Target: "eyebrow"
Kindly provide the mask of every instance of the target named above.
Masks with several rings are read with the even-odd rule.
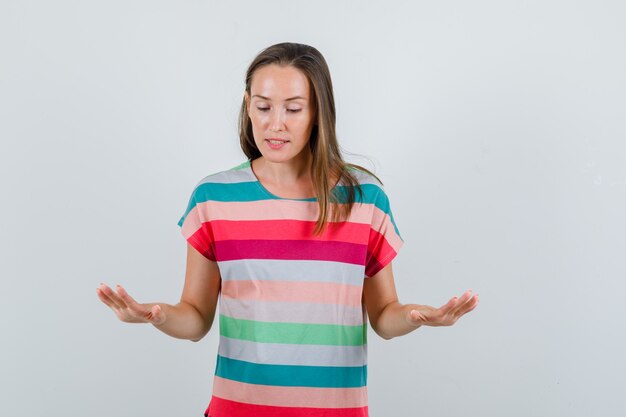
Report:
[[[299,96],[296,96],[288,98],[284,101],[290,101],[300,99],[306,100],[306,97]],[[260,98],[264,100],[271,101],[271,99],[267,97],[260,95],[256,94],[252,96],[252,98],[256,97]]]

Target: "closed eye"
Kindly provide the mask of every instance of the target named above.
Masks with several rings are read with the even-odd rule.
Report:
[[[257,107],[257,111],[258,110],[262,112],[266,112],[269,111],[270,108],[268,107]],[[297,113],[301,111],[303,109],[287,109],[287,112],[293,113]]]

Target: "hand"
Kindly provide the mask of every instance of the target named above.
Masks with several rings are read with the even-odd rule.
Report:
[[[166,319],[165,314],[159,305],[154,304],[143,304],[137,303],[120,285],[116,285],[117,293],[105,284],[101,284],[97,289],[97,294],[100,300],[112,309],[121,321],[129,323],[150,323],[156,325],[163,324]]]
[[[473,295],[471,290],[467,290],[460,298],[454,297],[444,305],[442,307],[436,308],[430,306],[414,305],[414,308],[410,310],[406,318],[409,324],[417,327],[422,325],[433,326],[449,326],[454,324],[460,317],[474,309],[478,304],[478,295]]]

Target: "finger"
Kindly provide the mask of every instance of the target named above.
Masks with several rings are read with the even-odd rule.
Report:
[[[109,307],[112,308],[117,309],[117,307],[113,302],[103,291],[99,286],[96,291],[99,299],[105,304]]]
[[[126,308],[126,305],[120,297],[109,287],[105,285],[104,286],[100,288],[102,289],[103,293],[108,296],[108,297],[115,306],[115,307],[119,309],[123,309]]]
[[[461,296],[459,300],[460,300],[460,304],[463,304],[470,300],[472,298],[473,294],[472,290],[466,290]]]
[[[115,301],[120,307],[121,308],[128,308],[128,306],[125,301],[121,296],[119,292],[120,288],[121,288],[119,284],[118,285],[117,284],[114,292],[112,289],[112,294]]]
[[[478,295],[473,295],[457,312],[458,317],[460,317],[465,314],[473,310],[478,304]]]
[[[478,299],[477,298],[477,294],[475,294],[472,292],[471,291],[468,295],[468,298],[466,302],[464,303],[463,308],[464,310],[468,308],[470,308],[475,305]]]
[[[467,304],[467,310],[465,311],[466,313],[471,311],[474,309],[475,309],[479,302],[479,298],[478,294],[477,294],[472,297],[472,298]]]
[[[120,297],[127,306],[130,306],[134,304],[138,304],[127,292],[122,286],[118,285],[116,287],[119,295]]]
[[[135,316],[147,321],[152,321],[152,315],[151,310],[147,308],[142,304],[139,303],[130,296],[124,288],[117,284],[117,289],[120,297]]]
[[[111,288],[104,284],[100,284],[102,285],[98,288],[98,293],[101,297],[101,300],[106,303],[110,307],[115,309],[119,309],[119,306],[115,301],[112,296],[112,292]]]
[[[457,306],[459,301],[458,296],[457,298],[456,296],[452,298],[445,304],[438,309],[442,314],[446,314],[452,311]]]
[[[452,314],[457,315],[462,315],[465,310],[469,301],[470,303],[473,297],[472,290],[467,290],[466,292],[462,294],[458,301],[457,305],[455,307],[451,312]]]

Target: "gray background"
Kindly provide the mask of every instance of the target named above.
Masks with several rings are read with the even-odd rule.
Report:
[[[450,329],[426,328],[387,342],[370,333],[369,387],[371,416],[624,416],[626,378],[624,325],[626,202],[626,6],[620,1],[500,1],[293,2],[119,1],[1,1],[0,6],[0,190],[0,255],[1,299],[0,414],[4,416],[200,416],[208,403],[217,347],[217,328],[200,343],[171,339],[150,326],[122,324],[95,296],[99,282],[122,283],[138,300],[177,303],[184,281],[185,243],[176,224],[198,179],[244,161],[235,130],[245,69],[256,53],[275,42],[292,41],[313,44],[326,56],[333,76],[338,108],[338,134],[348,160],[367,165],[383,178],[405,245],[393,266],[401,301],[437,305],[471,287],[482,296],[479,308]]]

